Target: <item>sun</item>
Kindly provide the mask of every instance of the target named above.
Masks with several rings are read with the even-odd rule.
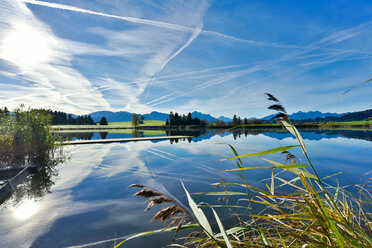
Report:
[[[24,220],[29,218],[35,214],[39,209],[39,206],[34,200],[28,199],[24,201],[18,206],[13,210],[13,216],[17,218],[18,219]]]
[[[6,60],[18,65],[27,67],[38,64],[43,62],[47,62],[51,60],[53,56],[53,51],[52,47],[54,40],[49,36],[42,35],[45,33],[30,25],[23,23],[16,23],[12,28],[5,36],[0,45],[0,57]]]

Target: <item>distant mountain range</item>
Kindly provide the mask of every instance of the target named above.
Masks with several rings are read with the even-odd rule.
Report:
[[[89,114],[93,119],[96,122],[100,121],[100,119],[104,116],[107,120],[109,122],[120,122],[131,121],[133,113],[128,112],[124,111],[117,112],[105,111],[97,111],[99,112],[94,112],[90,114]],[[222,120],[226,122],[228,122],[232,121],[232,119],[222,116],[218,118],[216,118],[208,114],[204,114],[200,112],[195,111],[191,113],[191,114],[193,118],[197,117],[200,119],[208,120],[209,122],[218,120]],[[145,117],[145,120],[158,120],[165,121],[169,116],[169,114],[154,111],[150,113],[141,115]]]
[[[327,112],[325,113],[318,111],[300,112],[293,113],[288,116],[293,120],[305,120],[321,118],[333,121],[346,121],[363,120],[372,117],[372,110],[367,110],[363,111],[359,111],[350,113],[331,113]],[[98,111],[90,114],[90,115],[96,123],[104,116],[108,122],[118,122],[131,121],[133,113],[128,112],[124,111],[117,112],[105,111]],[[227,123],[232,121],[232,119],[224,116],[221,116],[217,118],[214,117],[209,114],[205,114],[200,112],[195,111],[191,113],[193,118],[197,117],[202,120],[203,119],[209,122],[219,120],[223,121]],[[158,120],[165,121],[169,117],[169,113],[163,113],[154,111],[148,114],[143,114],[146,120]],[[270,120],[275,114],[261,118],[261,120]]]
[[[359,111],[350,113],[347,113],[343,115],[338,118],[339,120],[337,121],[359,121],[363,120],[370,119],[372,118],[372,109],[368,109],[370,110]]]
[[[193,118],[197,117],[202,120],[208,120],[208,122],[212,122],[210,121],[216,122],[214,121],[218,120],[226,122],[231,122],[232,120],[233,119],[223,116],[219,116],[221,117],[216,118],[208,114],[204,114],[200,112],[195,111],[191,113],[191,114]]]
[[[306,112],[298,111],[300,112],[293,113],[289,115],[290,119],[295,120],[314,119],[318,118],[335,117],[339,117],[348,113],[331,113],[327,112],[325,113],[318,111],[312,111]],[[261,118],[263,120],[271,120],[272,117],[276,115],[274,114]]]

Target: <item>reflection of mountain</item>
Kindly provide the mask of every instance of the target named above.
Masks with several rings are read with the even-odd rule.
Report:
[[[197,142],[207,139],[209,139],[214,136],[218,135],[222,137],[232,135],[234,139],[237,139],[249,136],[250,135],[255,135],[262,134],[266,136],[280,140],[291,137],[293,137],[290,133],[283,129],[278,129],[272,130],[266,129],[234,129],[229,131],[217,130],[205,130],[183,131],[179,130],[175,131],[170,131],[168,135],[184,135],[193,136],[192,141]],[[342,137],[346,138],[359,139],[363,140],[372,141],[372,131],[365,131],[343,130],[335,130],[299,130],[303,138],[307,140],[317,140],[336,138]]]
[[[192,136],[192,141],[194,142],[198,142],[204,140],[209,139],[214,136],[217,135],[221,137],[227,136],[231,134],[231,132],[230,131],[218,130],[197,129],[195,130],[170,130],[166,132],[167,136],[176,135]]]
[[[347,130],[299,130],[303,138],[309,140],[317,140],[335,138],[342,137],[346,138],[359,139],[363,140],[372,141],[372,133],[371,131]],[[290,133],[274,132],[263,132],[262,134],[269,137],[281,140],[285,138],[292,137],[293,137]]]
[[[167,130],[166,134],[158,135],[156,136],[176,136],[180,135],[193,137],[189,141],[197,142],[208,139],[216,135],[223,137],[230,135],[233,135],[234,140],[251,135],[255,135],[262,134],[266,136],[280,140],[291,137],[293,137],[290,133],[283,129],[235,129],[227,131],[225,130],[218,130],[196,129],[194,130]],[[372,141],[372,131],[358,131],[333,129],[335,130],[300,130],[302,137],[307,140],[317,140],[335,138],[341,137],[359,139]],[[73,133],[59,133],[62,137],[74,140],[77,139],[87,140],[92,139],[100,139],[104,138],[108,139],[123,138],[129,138],[133,136],[133,134],[119,133],[92,133],[94,132],[84,133],[75,132]],[[182,140],[172,140],[172,143],[176,143],[180,141],[186,141],[186,139]],[[153,141],[151,142],[155,143],[158,141]]]

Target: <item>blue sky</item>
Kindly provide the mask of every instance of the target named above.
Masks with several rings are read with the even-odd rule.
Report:
[[[237,114],[243,117],[261,117],[271,113],[266,108],[268,103],[263,93],[270,92],[281,100],[289,112],[317,110],[328,112],[347,112],[371,108],[372,84],[366,84],[342,95],[345,90],[372,77],[372,1],[324,1],[261,1],[206,1],[88,0],[57,0],[41,1],[1,0],[0,5],[0,104],[13,108],[22,103],[35,107],[49,108],[77,114],[84,114],[100,110],[123,111],[146,113],[153,111],[167,112],[171,110],[183,113],[196,110],[216,116]]]

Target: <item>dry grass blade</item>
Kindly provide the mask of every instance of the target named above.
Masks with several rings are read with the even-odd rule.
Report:
[[[286,154],[286,161],[290,160],[292,163],[293,165],[295,162],[295,160],[297,160],[296,156],[291,153],[287,151],[283,151],[282,154]]]
[[[275,104],[270,106],[267,108],[274,110],[281,111],[285,113],[286,113],[286,111],[284,107],[280,104]]]
[[[146,211],[150,210],[153,206],[158,205],[164,203],[169,203],[174,202],[173,200],[166,196],[159,196],[161,197],[157,197],[149,200],[149,203],[146,209],[144,210]]]
[[[164,221],[168,220],[168,219],[176,214],[181,213],[186,213],[186,211],[184,209],[177,205],[173,205],[168,207],[167,207],[160,210],[151,220],[152,221],[159,219],[158,220]]]
[[[140,191],[134,194],[134,195],[139,196],[147,197],[162,196],[163,194],[152,189],[146,188],[145,188]]]
[[[270,119],[273,120],[279,118],[282,120],[288,120],[289,118],[287,117],[289,116],[284,113],[279,113],[277,114]]]
[[[272,101],[279,102],[279,100],[273,96],[273,95],[269,93],[264,93],[269,97],[267,99]]]
[[[145,185],[137,184],[132,184],[127,187],[129,188],[134,188],[132,187],[142,188],[147,187]]]

